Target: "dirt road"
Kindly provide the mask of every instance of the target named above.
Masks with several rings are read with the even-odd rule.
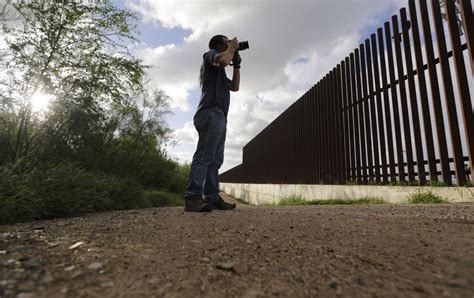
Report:
[[[162,208],[102,213],[73,218],[4,226],[0,226],[0,297],[86,297],[90,296],[125,297],[329,297],[337,296],[386,297],[426,296],[437,297],[474,297],[474,204],[429,206],[397,205],[256,207],[241,205],[235,211],[214,211],[208,214],[185,213],[182,208]]]

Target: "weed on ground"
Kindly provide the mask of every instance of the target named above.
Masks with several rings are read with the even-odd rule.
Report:
[[[412,194],[408,196],[408,202],[412,204],[436,204],[448,202],[446,200],[435,194],[430,190],[426,190],[418,189],[417,191]]]
[[[316,200],[307,200],[301,197],[287,197],[289,198],[284,198],[278,203],[275,205],[283,205],[281,206],[290,205],[346,205],[369,204],[384,204],[385,202],[383,199],[374,197],[369,197],[358,199],[338,199]]]

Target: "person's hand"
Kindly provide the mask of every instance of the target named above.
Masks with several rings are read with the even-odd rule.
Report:
[[[233,60],[231,61],[233,61],[233,65],[240,65],[242,60],[240,55],[238,51],[237,50],[234,54]]]
[[[239,47],[239,42],[237,38],[235,36],[233,39],[229,41],[229,44],[228,44],[230,48],[231,48],[235,51],[237,51]]]

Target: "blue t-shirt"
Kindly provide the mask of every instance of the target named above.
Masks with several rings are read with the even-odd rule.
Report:
[[[227,116],[230,103],[230,89],[231,80],[228,79],[226,75],[225,69],[220,67],[214,63],[214,58],[218,51],[216,50],[210,50],[203,55],[203,71],[202,93],[196,114],[203,109],[217,107],[221,109],[226,117]]]

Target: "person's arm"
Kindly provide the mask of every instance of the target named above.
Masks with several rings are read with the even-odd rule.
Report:
[[[240,72],[241,58],[239,52],[235,52],[233,59],[232,59],[234,67],[233,75],[229,90],[235,92],[239,90],[240,80]]]
[[[239,90],[240,80],[240,66],[238,67],[234,67],[233,73],[233,77],[231,82],[230,87],[229,89],[234,92],[238,91]]]
[[[218,54],[214,57],[214,63],[219,67],[224,68],[229,65],[229,64],[232,60],[234,56],[235,51],[237,50],[239,46],[237,38],[235,38],[230,41],[229,40],[229,45],[226,51],[222,52]]]

